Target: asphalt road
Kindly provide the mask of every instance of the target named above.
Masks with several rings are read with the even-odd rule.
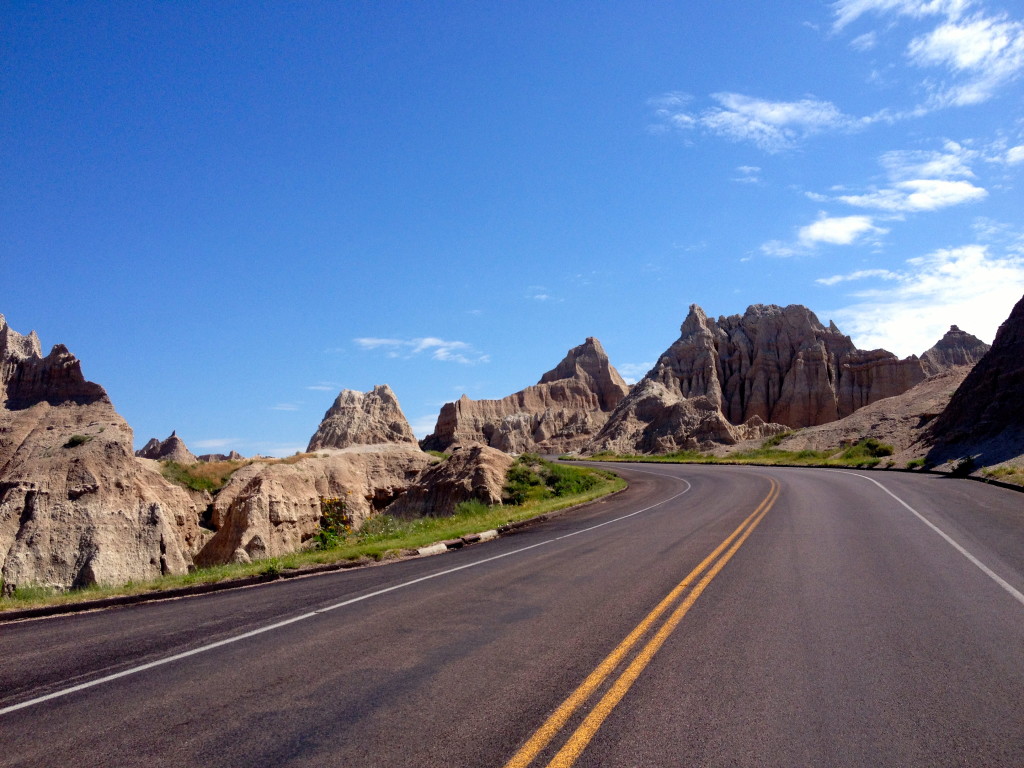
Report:
[[[0,626],[0,766],[862,766],[1022,766],[1024,757],[1024,495],[967,481],[905,474],[684,465],[619,466],[632,485],[624,493],[497,541],[434,557],[197,597]]]

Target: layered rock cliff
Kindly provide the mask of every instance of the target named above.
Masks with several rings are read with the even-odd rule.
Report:
[[[993,465],[1024,455],[1024,296],[999,329],[988,353],[978,362],[953,394],[946,409],[936,418],[923,440],[932,446],[928,454],[928,462],[936,464],[969,455],[974,456],[978,465]]]
[[[61,588],[148,579],[166,573],[185,573],[202,541],[198,512],[187,494],[132,455],[132,431],[115,410],[102,387],[84,379],[79,361],[59,344],[44,358],[34,333],[24,337],[12,330],[0,315],[0,572],[6,590],[31,583]]]
[[[618,406],[600,433],[587,446],[587,450],[651,451],[725,443],[780,431],[782,426],[796,428],[831,422],[875,401],[902,393],[924,379],[926,374],[922,363],[915,355],[903,360],[884,350],[861,351],[833,324],[825,328],[811,311],[802,306],[753,305],[743,314],[710,320],[699,306],[692,305],[676,342],[661,357],[649,373]]]
[[[307,450],[311,452],[326,448],[344,448],[354,445],[368,445],[392,443],[419,446],[395,395],[387,385],[377,385],[372,391],[365,393],[346,389],[341,392],[326,413],[318,429],[309,442]]]
[[[607,420],[609,414],[629,391],[628,386],[610,363],[604,350],[596,338],[588,338],[583,344],[573,348],[555,368],[543,375],[537,384],[501,399],[473,401],[464,395],[458,402],[445,404],[440,413],[433,433],[424,440],[423,448],[444,451],[457,444],[480,443],[507,452],[535,451],[556,453],[576,450],[597,433]]]

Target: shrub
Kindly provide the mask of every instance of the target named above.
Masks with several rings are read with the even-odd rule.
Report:
[[[761,444],[761,449],[766,449],[776,447],[787,437],[792,435],[796,432],[793,430],[788,430],[769,437]]]
[[[967,477],[978,468],[978,466],[973,456],[965,456],[958,460],[954,465],[950,473],[954,477]]]
[[[471,517],[486,514],[490,507],[482,501],[474,498],[461,502],[455,506],[454,511],[455,516]]]
[[[92,440],[93,436],[89,435],[73,434],[62,447],[67,448],[73,448],[84,444]]]
[[[327,549],[338,546],[352,531],[352,521],[347,511],[347,505],[344,499],[339,497],[320,497],[321,514],[320,523],[320,530],[313,536],[319,549]]]
[[[882,443],[875,438],[869,437],[848,448],[843,452],[842,457],[845,460],[872,459],[893,455],[896,449],[891,445]]]
[[[920,458],[918,459],[911,460],[906,463],[906,469],[923,469],[925,466],[925,458]]]

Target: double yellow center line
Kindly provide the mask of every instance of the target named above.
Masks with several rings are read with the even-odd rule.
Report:
[[[654,608],[555,711],[512,758],[504,768],[526,768],[564,728],[576,712],[620,665],[638,642],[648,634],[666,612],[686,593],[682,600],[661,624],[626,667],[611,684],[565,743],[548,764],[548,768],[567,768],[575,762],[608,716],[708,585],[736,552],[774,504],[779,494],[779,484],[772,478],[770,490],[758,507]]]

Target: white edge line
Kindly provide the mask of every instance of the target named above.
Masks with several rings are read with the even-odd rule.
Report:
[[[691,484],[683,478],[674,478],[686,483],[686,488],[675,495],[644,508],[598,524],[515,550],[417,578],[356,597],[231,637],[134,667],[0,709],[0,716],[25,708],[196,655],[259,635],[325,613],[423,582],[521,553],[606,526],[646,512],[674,500],[691,490]]]
[[[955,540],[903,500],[875,479],[858,473],[840,470],[829,470],[865,479],[873,483],[898,502],[941,537],[962,555],[1000,586],[1024,606],[1024,595],[977,558]]]

